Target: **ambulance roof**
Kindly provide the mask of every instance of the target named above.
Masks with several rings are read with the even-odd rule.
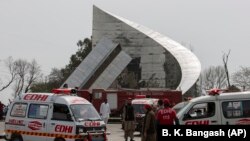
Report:
[[[85,99],[81,97],[68,95],[61,94],[45,93],[26,93],[21,95],[17,97],[16,97],[14,101],[20,101],[35,102],[40,103],[44,102],[49,103],[49,102],[63,104],[69,105],[74,104],[90,104],[90,102]]]
[[[195,102],[208,101],[212,101],[217,99],[218,100],[230,100],[235,99],[233,100],[242,99],[250,99],[250,91],[245,91],[247,92],[238,92],[226,93],[222,93],[218,95],[212,96],[214,95],[209,95],[197,97],[192,99],[190,102]]]
[[[188,104],[188,101],[185,101],[178,103],[172,108],[174,109],[178,109],[182,108]]]
[[[154,104],[159,100],[155,98],[137,98],[139,99],[134,99],[132,100],[132,104]]]

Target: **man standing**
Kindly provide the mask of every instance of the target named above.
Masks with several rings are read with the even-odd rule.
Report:
[[[110,116],[110,112],[111,114],[109,103],[108,104],[107,99],[105,99],[103,103],[101,105],[100,110],[100,114],[106,125],[108,122],[108,120]]]
[[[152,106],[147,104],[144,107],[146,111],[146,114],[144,118],[143,127],[142,137],[142,141],[156,141],[156,128],[155,126],[156,122],[155,118],[155,114],[152,110]]]
[[[157,103],[157,107],[155,111],[154,110],[155,114],[155,117],[157,117],[157,115],[158,111],[164,108],[163,100],[161,99],[159,99]],[[156,140],[158,140],[158,135],[156,132]],[[156,129],[157,128],[157,124],[155,124]]]
[[[3,114],[4,104],[1,103],[1,100],[0,102],[0,120],[4,119],[3,118]]]
[[[159,99],[157,103],[157,108],[155,112],[155,114],[157,114],[159,110],[163,109],[164,108],[163,101],[162,99]]]
[[[134,109],[131,103],[132,99],[130,98],[128,98],[127,103],[124,108],[123,111],[124,128],[124,133],[125,131],[124,135],[125,141],[129,140],[128,139],[128,137],[130,137],[130,141],[134,141],[133,138],[134,138],[135,124],[135,116]]]
[[[173,124],[178,125],[179,123],[179,121],[176,115],[175,109],[174,111],[171,107],[171,105],[168,99],[164,99],[163,102],[164,104],[164,108],[159,110],[156,117],[157,121],[157,125],[175,125]]]
[[[157,113],[156,120],[157,130],[158,132],[156,133],[162,133],[160,132],[162,127],[164,126],[173,125],[179,125],[179,121],[176,115],[175,109],[174,111],[171,107],[170,101],[168,99],[164,99],[163,101],[164,105],[164,108],[159,110]],[[157,140],[160,141],[160,135],[157,135]]]

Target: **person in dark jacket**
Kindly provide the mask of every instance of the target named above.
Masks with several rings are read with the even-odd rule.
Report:
[[[157,108],[156,108],[155,114],[157,114],[159,110],[163,109],[164,108],[164,105],[163,105],[163,100],[161,99],[158,100],[158,102],[157,102]],[[158,116],[156,115],[156,116]]]
[[[3,103],[0,101],[0,120],[4,119],[3,118],[4,112],[4,107],[5,107]]]
[[[130,141],[134,141],[133,138],[134,138],[135,124],[135,116],[134,109],[131,102],[132,102],[132,99],[130,98],[128,98],[127,103],[127,105],[125,105],[123,113],[124,131],[124,135],[125,141],[129,140],[128,139],[128,137],[130,137]]]
[[[146,104],[144,108],[145,108],[146,112],[146,114],[144,118],[143,128],[142,137],[142,141],[156,141],[156,126],[155,128],[156,123],[155,114],[152,110],[152,106],[147,104]]]

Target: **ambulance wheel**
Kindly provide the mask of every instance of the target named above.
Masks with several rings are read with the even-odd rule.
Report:
[[[20,136],[22,135],[13,134],[10,141],[23,141],[22,137]]]
[[[66,141],[62,138],[57,138],[53,141]]]

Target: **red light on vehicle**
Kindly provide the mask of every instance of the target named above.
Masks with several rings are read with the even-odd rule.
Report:
[[[52,93],[59,94],[74,94],[78,91],[76,89],[68,88],[56,88],[58,89],[54,89],[53,88]]]
[[[222,91],[222,90],[215,88],[213,89],[212,89],[207,93],[210,95],[214,95],[212,96],[216,95],[219,95]]]

